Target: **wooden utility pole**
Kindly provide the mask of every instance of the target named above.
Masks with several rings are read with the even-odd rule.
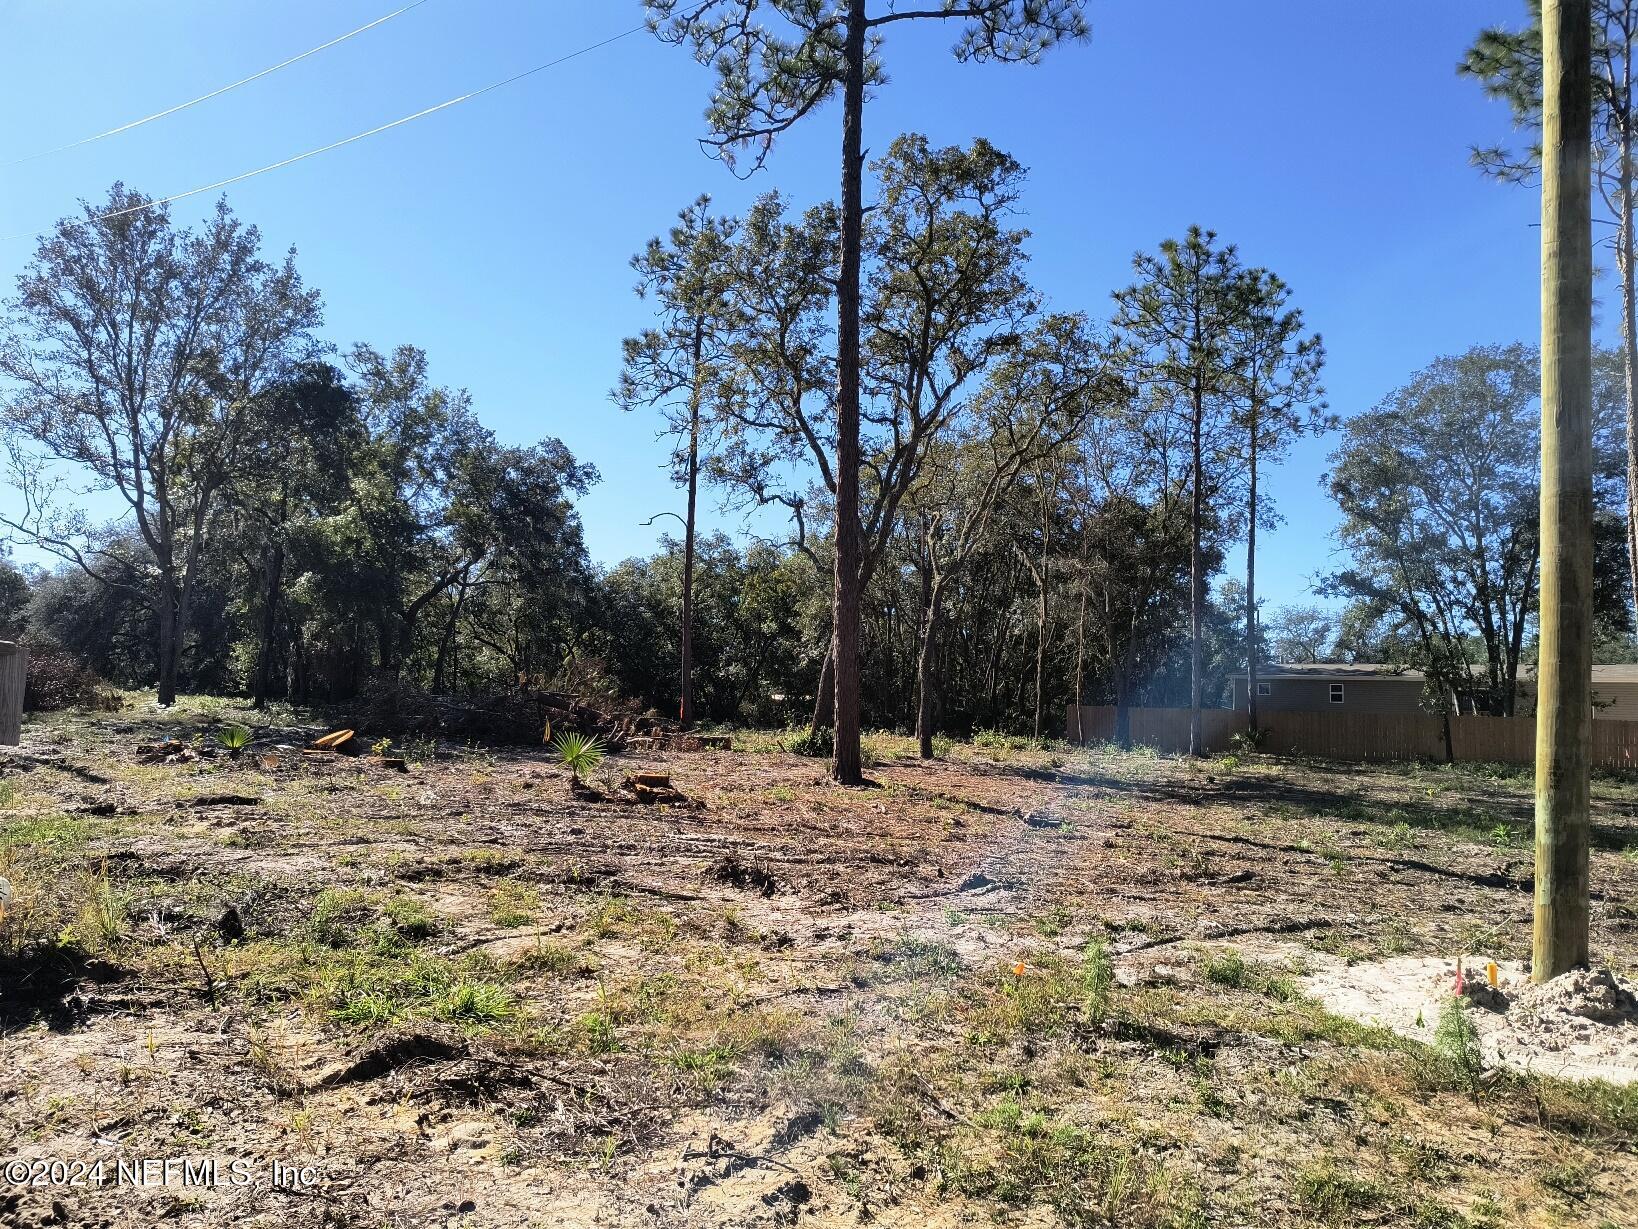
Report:
[[[28,653],[25,645],[11,642],[0,642],[0,745],[16,746],[20,744],[21,723],[26,686]]]
[[[1535,762],[1536,848],[1532,978],[1538,984],[1587,963],[1589,954],[1589,751],[1591,739],[1592,543],[1591,158],[1591,0],[1547,0],[1543,6],[1541,458],[1540,534],[1541,548],[1540,649]]]

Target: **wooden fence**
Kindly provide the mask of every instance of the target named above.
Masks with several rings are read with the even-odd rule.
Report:
[[[1348,761],[1429,759],[1442,762],[1446,757],[1444,718],[1426,713],[1396,714],[1271,711],[1259,714],[1259,723],[1270,732],[1262,750],[1273,754],[1310,755]],[[1534,717],[1457,716],[1450,719],[1454,758],[1459,761],[1534,764]],[[1180,754],[1188,749],[1190,711],[1186,709],[1133,708],[1129,710],[1132,743]],[[1591,764],[1608,768],[1638,768],[1638,721],[1594,719]],[[1116,709],[1110,706],[1067,706],[1065,736],[1071,742],[1099,743],[1114,740]],[[1237,710],[1202,709],[1202,751],[1219,752],[1230,749],[1230,737],[1247,726],[1245,715]]]

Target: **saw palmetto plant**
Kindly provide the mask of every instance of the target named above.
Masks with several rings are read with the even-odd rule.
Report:
[[[582,775],[591,773],[602,760],[606,752],[606,746],[598,737],[563,731],[552,740],[551,745],[560,762],[571,771],[571,781],[575,784],[580,784]]]
[[[251,741],[251,730],[241,725],[230,725],[216,732],[216,741],[236,759]]]

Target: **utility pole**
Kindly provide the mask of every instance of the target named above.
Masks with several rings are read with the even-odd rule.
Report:
[[[1589,962],[1589,753],[1591,738],[1592,540],[1591,159],[1591,0],[1548,0],[1543,4],[1541,458],[1540,533],[1541,543],[1540,652],[1535,771],[1536,841],[1532,979],[1538,984]]]

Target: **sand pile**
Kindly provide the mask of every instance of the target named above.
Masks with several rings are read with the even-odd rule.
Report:
[[[1638,988],[1606,969],[1574,971],[1537,987],[1530,982],[1527,968],[1520,962],[1498,963],[1495,987],[1490,986],[1485,960],[1464,960],[1460,985],[1487,1064],[1562,1078],[1601,1079],[1623,1084],[1638,1082]],[[1404,957],[1352,964],[1311,951],[1299,951],[1309,970],[1303,988],[1332,1012],[1363,1022],[1383,1026],[1427,1044],[1432,1042],[1439,1017],[1457,990],[1457,961]]]
[[[1628,989],[1607,969],[1595,970],[1577,970],[1541,985],[1530,985],[1517,996],[1513,1009],[1524,1016],[1547,1021],[1559,1019],[1617,1025],[1638,1022],[1638,996]]]

